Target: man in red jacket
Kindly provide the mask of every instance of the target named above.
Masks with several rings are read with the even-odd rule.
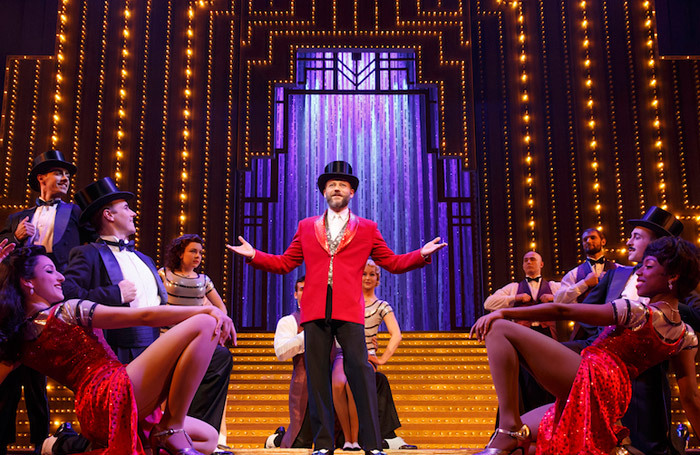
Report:
[[[251,266],[265,271],[282,274],[289,272],[304,262],[306,266],[306,284],[300,304],[301,320],[305,334],[305,362],[307,366],[310,417],[314,438],[314,455],[329,455],[333,453],[334,420],[330,371],[330,351],[335,337],[343,349],[346,375],[357,405],[359,420],[359,441],[367,455],[382,454],[377,412],[376,388],[374,371],[368,360],[364,336],[364,303],[361,283],[362,273],[367,259],[371,256],[377,264],[392,273],[406,272],[426,265],[434,252],[446,246],[438,237],[427,243],[421,249],[397,256],[387,245],[374,222],[352,214],[347,207],[357,188],[359,181],[353,174],[351,166],[343,161],[334,161],[327,165],[317,184],[327,201],[329,209],[322,215],[301,220],[290,245],[282,255],[273,255],[256,250],[240,236],[240,246],[227,245],[228,249],[245,257]]]

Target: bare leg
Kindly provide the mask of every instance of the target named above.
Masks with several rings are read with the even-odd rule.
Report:
[[[495,320],[487,335],[486,344],[491,374],[499,401],[500,427],[506,430],[518,430],[523,423],[519,414],[518,398],[518,372],[521,360],[525,364],[540,384],[547,390],[558,398],[563,399],[567,398],[581,360],[579,355],[552,339],[526,327],[507,320]],[[513,438],[499,433],[490,446],[496,448],[508,448],[517,442]]]
[[[350,426],[351,442],[355,443],[358,441],[359,429],[359,419],[355,402],[349,384],[346,384],[346,388],[348,405],[349,416]]]
[[[337,356],[333,362],[332,375],[332,384],[333,402],[336,415],[341,426],[346,443],[356,442],[352,438],[350,418],[350,413],[348,404],[347,385],[347,379],[344,372],[342,356]]]
[[[207,315],[196,315],[180,323],[162,335],[131,363],[125,367],[132,382],[140,419],[149,414],[159,405],[163,398],[167,396],[166,406],[159,427],[177,429],[184,428],[186,414],[195,392],[201,381],[211,359],[217,340],[213,335],[216,324],[215,319]],[[188,447],[187,441],[182,433],[171,436],[170,441],[176,447]]]
[[[205,422],[192,417],[186,416],[184,423],[184,429],[193,441],[193,447],[200,452],[207,454],[209,454],[215,451],[217,447],[217,442],[218,434],[215,429]]]

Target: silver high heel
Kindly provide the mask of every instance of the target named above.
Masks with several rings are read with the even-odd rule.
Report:
[[[531,441],[531,433],[530,429],[527,425],[523,424],[519,430],[515,431],[511,431],[498,428],[493,434],[486,448],[474,455],[513,455],[511,454],[527,455]],[[489,447],[497,435],[499,433],[505,434],[517,440],[518,443],[516,447],[511,450],[494,448]]]
[[[191,439],[184,429],[168,429],[156,432],[154,427],[154,431],[150,436],[151,447],[154,455],[160,455],[162,450],[171,455],[205,455],[192,447],[192,441]],[[190,446],[185,448],[179,449],[168,447],[167,440],[173,435],[180,432],[184,434]]]

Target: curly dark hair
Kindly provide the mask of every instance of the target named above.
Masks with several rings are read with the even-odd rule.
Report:
[[[20,279],[29,280],[34,277],[34,269],[40,256],[46,255],[45,247],[32,245],[14,250],[11,254],[0,263],[0,361],[15,363],[19,359],[22,342],[26,339],[25,335],[28,328],[22,295]]]
[[[653,256],[664,268],[667,274],[679,276],[674,288],[676,291],[679,299],[683,299],[694,289],[695,289],[700,281],[700,250],[693,244],[683,239],[670,236],[666,236],[653,241],[647,246],[644,256]]]
[[[171,242],[166,251],[165,258],[165,267],[172,271],[177,270],[181,267],[181,256],[190,243],[198,243],[203,245],[203,240],[198,234],[184,234]],[[195,270],[198,272],[199,267]]]

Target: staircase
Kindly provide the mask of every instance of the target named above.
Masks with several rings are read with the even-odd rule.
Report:
[[[388,364],[380,368],[388,377],[402,426],[396,433],[421,449],[413,454],[468,454],[485,445],[493,429],[497,403],[491,380],[484,346],[467,338],[465,333],[405,333],[401,345]],[[231,350],[234,357],[226,414],[228,444],[236,449],[236,454],[282,455],[308,453],[302,450],[261,450],[265,440],[278,426],[288,426],[288,390],[292,367],[291,361],[277,362],[273,348],[273,333],[244,333],[239,335],[237,347]],[[48,392],[51,411],[51,432],[55,431],[61,422],[70,421],[78,428],[73,408],[72,392],[49,380]],[[29,448],[29,429],[23,399],[19,407],[17,421],[17,444],[9,447],[11,452],[17,454]],[[671,374],[671,384],[673,396],[672,417],[675,425],[686,420],[680,407],[675,379]],[[388,340],[388,334],[379,334],[380,353]],[[693,437],[690,442],[690,447],[698,447],[699,441]],[[408,452],[391,451],[396,454]]]
[[[474,341],[468,340],[464,333],[404,333],[401,345],[389,362],[380,369],[388,377],[402,426],[397,433],[409,443],[425,448],[483,447],[492,433],[496,411],[496,398],[489,374],[485,348]],[[239,336],[238,347],[234,349],[235,359],[226,413],[228,441],[234,448],[260,448],[267,437],[279,426],[288,424],[288,391],[292,368],[291,362],[278,362],[274,354],[272,334],[243,334]],[[380,353],[388,340],[388,334],[379,334]]]

